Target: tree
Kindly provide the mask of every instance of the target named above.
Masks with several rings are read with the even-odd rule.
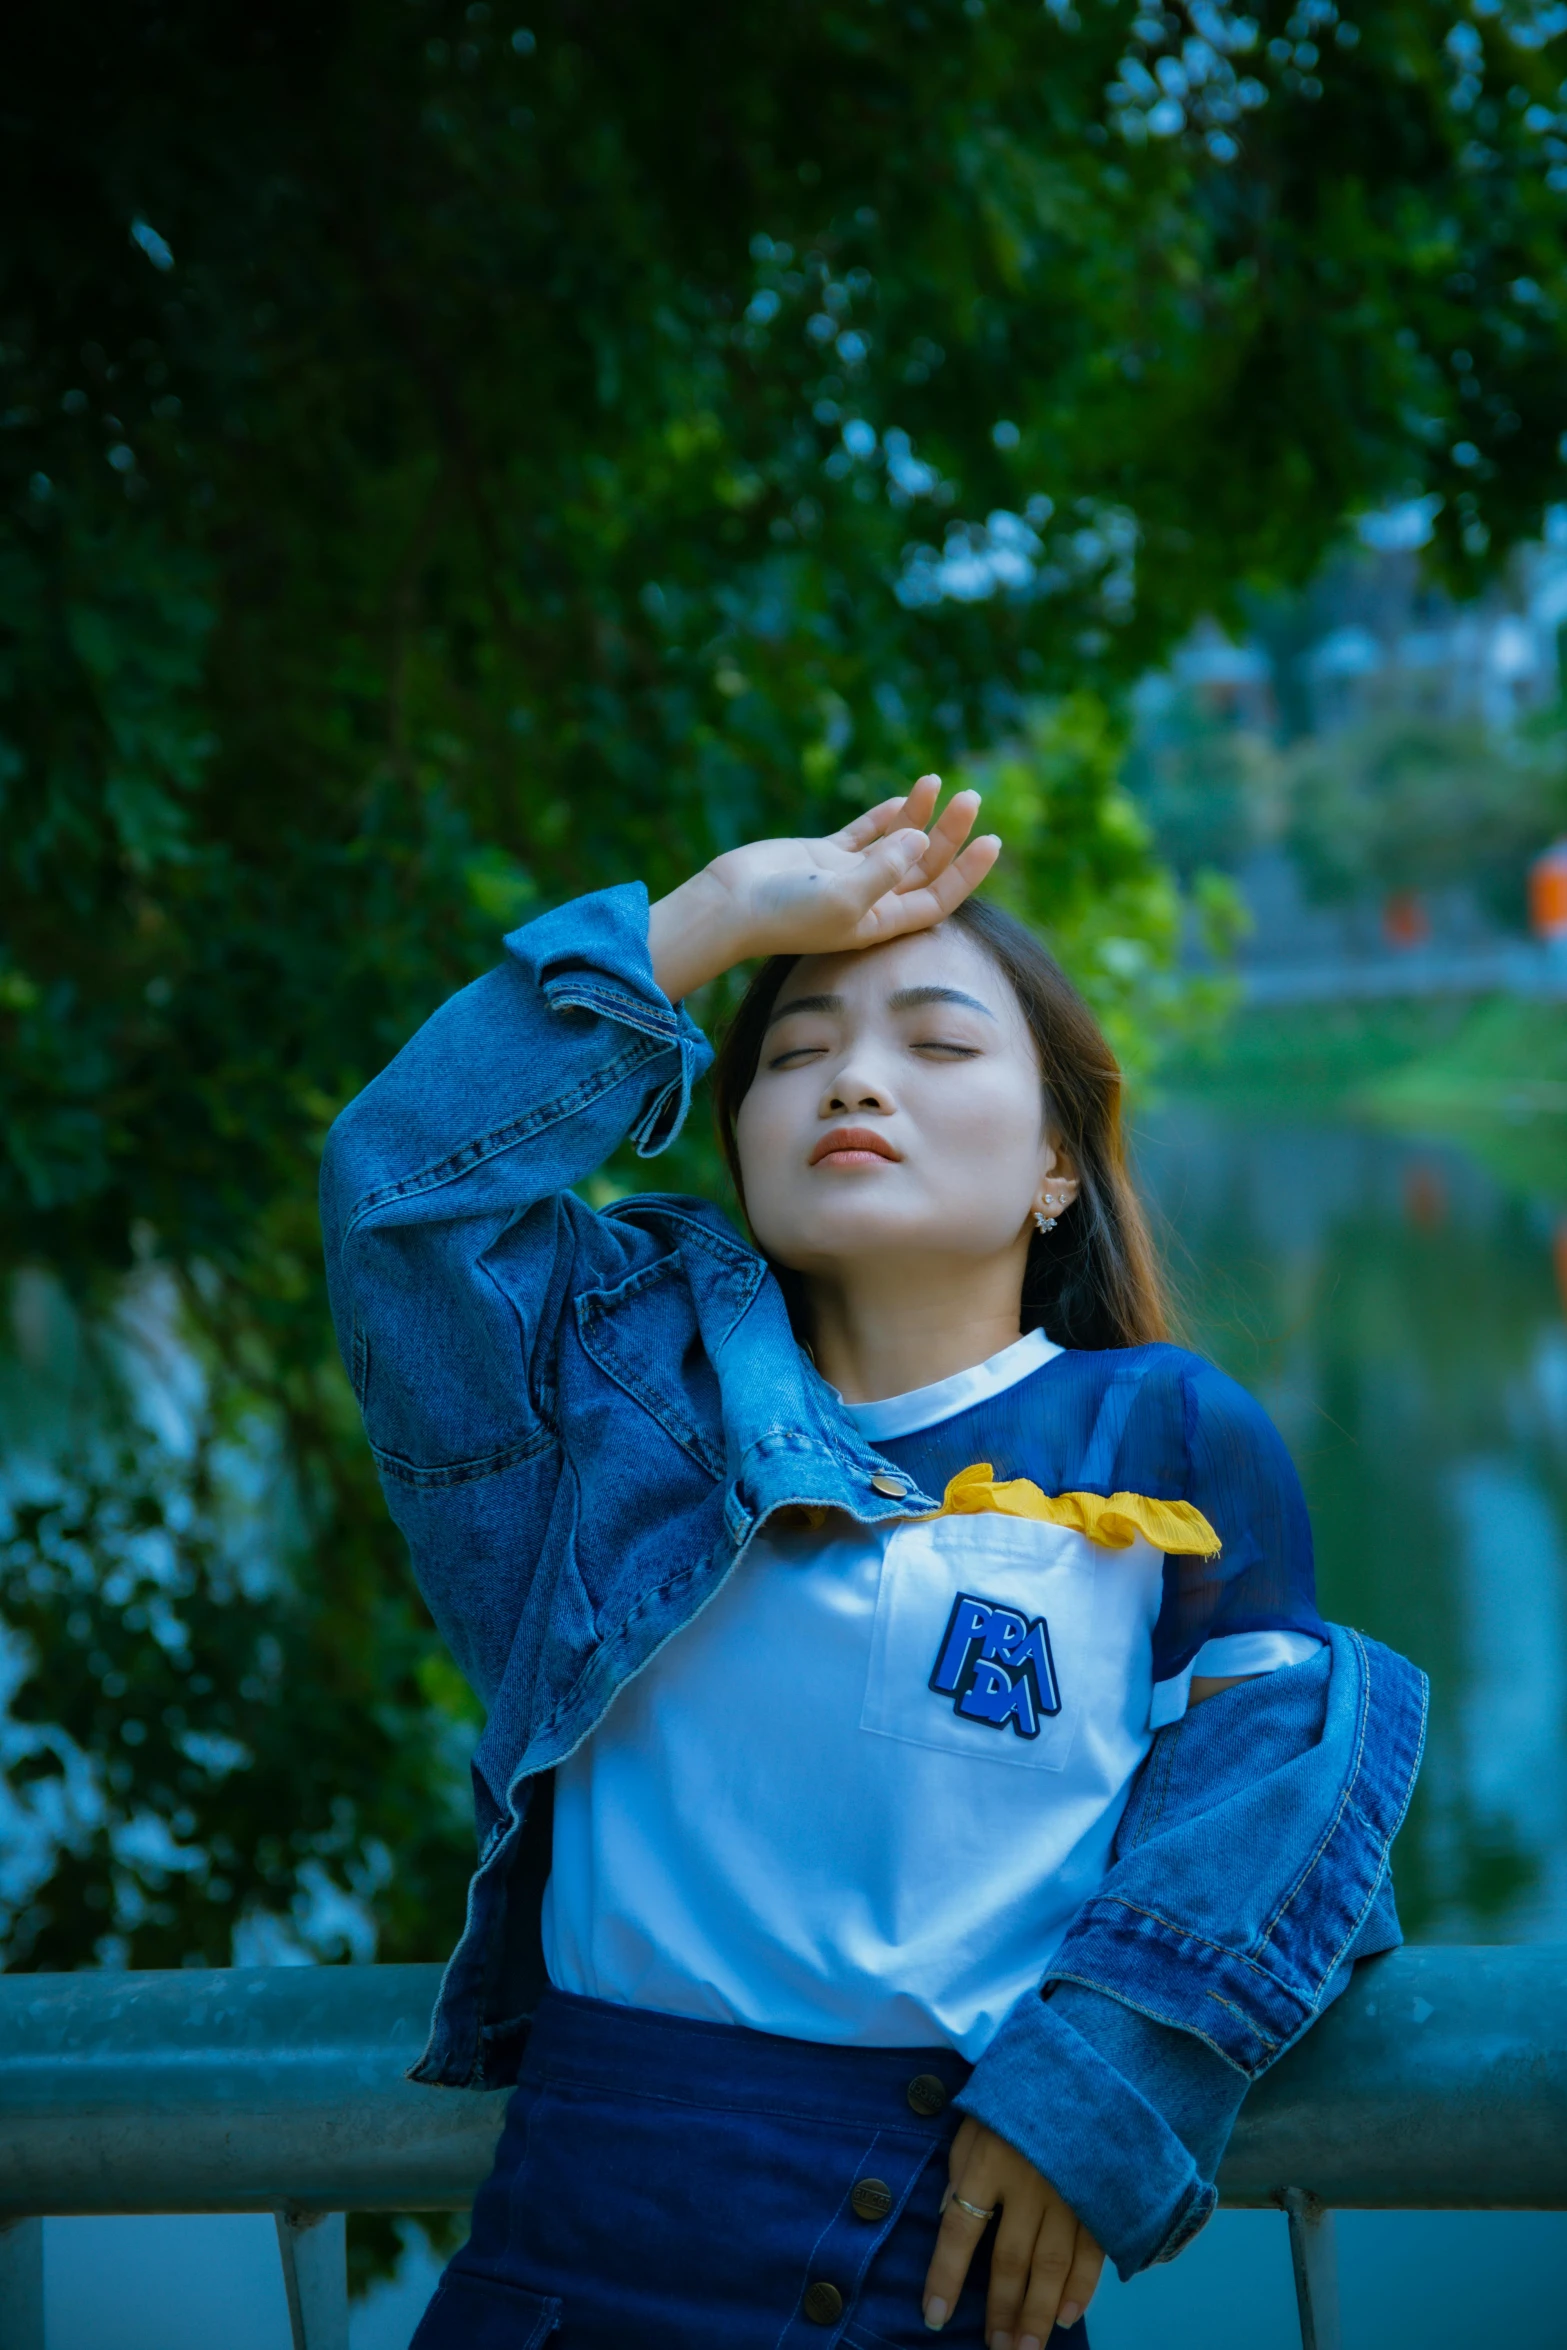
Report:
[[[1533,730],[1500,740],[1478,724],[1392,709],[1325,739],[1298,744],[1284,765],[1288,841],[1312,897],[1324,903],[1350,903],[1374,895],[1471,885],[1499,918],[1521,926],[1526,862],[1558,831],[1565,811],[1559,745]]]
[[[426,1835],[410,1791],[451,1777],[450,1696],[373,1493],[326,1335],[312,1206],[314,1159],[329,1115],[527,908],[635,870],[657,887],[748,831],[823,823],[923,765],[986,761],[1028,816],[1010,884],[1123,1007],[1155,991],[1170,902],[1101,752],[1115,696],[1199,611],[1310,572],[1349,510],[1395,496],[1441,495],[1436,559],[1475,582],[1558,493],[1566,145],[1548,17],[1503,0],[1463,15],[1427,0],[1178,9],[1005,0],[725,9],[544,0],[521,26],[479,0],[357,0],[219,12],[178,0],[89,1],[19,22],[8,51],[0,461],[0,1036],[5,1051],[0,1247],[6,1265],[47,1268],[91,1334],[138,1262],[158,1266],[205,1379],[180,1456],[129,1419],[128,1451],[60,1480],[9,1525],[9,1608],[33,1660],[12,1709],[33,1740],[24,1807],[79,1855],[34,1883],[13,1926],[15,1964],[224,1955],[235,1916],[280,1908],[311,1934],[308,1866],[375,1915],[387,1954],[436,1954],[455,1932],[463,1840],[433,1795]],[[203,1496],[204,1464],[240,1424],[265,1430],[288,1574],[246,1600]],[[111,1565],[128,1525],[206,1641],[145,1646],[137,1680],[79,1573],[134,1637],[157,1595]],[[287,1734],[255,1741],[193,1713],[189,1675],[263,1687]],[[59,1792],[76,1764],[156,1841],[77,1823]],[[252,1756],[209,1801],[190,1739],[228,1737]],[[222,1810],[233,1852],[186,1865]],[[281,1807],[302,1841],[280,1855],[261,1827]]]

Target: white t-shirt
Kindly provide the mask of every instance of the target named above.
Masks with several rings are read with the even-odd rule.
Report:
[[[1211,1642],[1177,1682],[1152,1683],[1152,1632],[1162,1601],[1163,1555],[1140,1538],[1128,1550],[1106,1550],[1067,1528],[989,1513],[823,1533],[763,1533],[704,1611],[660,1650],[556,1774],[553,1867],[543,1906],[544,1953],[552,1983],[580,1994],[832,2044],[952,2046],[974,2060],[1018,1997],[1039,1980],[1072,1915],[1102,1880],[1129,1785],[1157,1726],[1183,1712],[1191,1673],[1259,1672],[1303,1660],[1318,1644],[1303,1633],[1260,1633]],[[935,1425],[1033,1372],[1059,1351],[1035,1332],[984,1364],[922,1390],[852,1410],[873,1444]]]

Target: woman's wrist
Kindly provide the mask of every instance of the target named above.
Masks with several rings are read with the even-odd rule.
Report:
[[[709,866],[651,905],[649,915],[649,951],[655,980],[673,1005],[755,951],[746,941],[745,928],[730,891]]]

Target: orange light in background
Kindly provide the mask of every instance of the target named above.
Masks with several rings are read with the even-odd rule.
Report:
[[[1430,935],[1430,918],[1420,893],[1410,890],[1390,892],[1383,902],[1382,921],[1384,937],[1389,945],[1403,950],[1425,945]]]
[[[1531,865],[1528,880],[1529,916],[1531,927],[1537,936],[1547,941],[1567,939],[1567,840],[1559,840],[1541,854]]]
[[[1449,1205],[1448,1189],[1444,1173],[1439,1167],[1425,1162],[1416,1162],[1406,1167],[1403,1184],[1404,1210],[1407,1222],[1419,1230],[1434,1231],[1441,1228],[1447,1221]]]

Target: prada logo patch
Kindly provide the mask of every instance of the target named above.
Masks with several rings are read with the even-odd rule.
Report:
[[[1038,1735],[1042,1718],[1059,1714],[1061,1704],[1046,1619],[1032,1618],[981,1597],[960,1593],[954,1604],[928,1685],[933,1692],[952,1699],[954,1711],[961,1717],[1031,1740]]]

